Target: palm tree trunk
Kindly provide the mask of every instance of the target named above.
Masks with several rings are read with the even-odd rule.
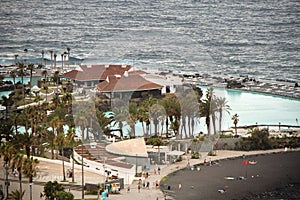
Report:
[[[237,135],[237,124],[235,124],[235,135]]]
[[[20,191],[19,196],[20,194],[19,199],[21,200],[22,198],[22,169],[21,167],[18,171],[18,175],[19,183]]]
[[[189,137],[192,135],[191,130],[191,116],[188,116],[188,131]]]
[[[166,117],[165,123],[166,125],[166,135],[167,139],[169,135],[168,133],[169,125],[169,120],[167,115]]]
[[[212,119],[212,122],[213,126],[214,134],[216,134],[216,118],[215,113],[212,113],[212,117],[211,115]]]
[[[221,133],[222,129],[222,112],[220,109],[219,114],[219,130]]]
[[[63,181],[66,181],[66,175],[65,170],[64,157],[64,151],[62,147],[62,160],[63,174]]]
[[[52,139],[51,152],[51,159],[54,159],[54,138]],[[54,129],[53,128],[53,130],[54,130]]]
[[[74,183],[75,182],[74,179],[74,173],[75,175],[74,168],[74,161],[75,163],[74,158],[74,154],[72,151],[72,182]],[[74,150],[73,149],[73,151],[74,151]]]
[[[206,117],[206,122],[208,135],[212,134],[211,133],[210,128],[210,117],[208,117],[210,116]]]

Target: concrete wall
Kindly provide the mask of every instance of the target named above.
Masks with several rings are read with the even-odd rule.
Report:
[[[116,175],[120,178],[123,178],[125,184],[131,184],[134,179],[135,173],[135,166],[129,169],[110,165],[89,160],[84,158],[83,161],[84,165],[90,167],[88,167],[90,171],[97,173],[104,176],[107,176],[105,170],[111,171],[112,174],[110,175]],[[81,163],[81,156],[74,151],[74,157],[77,161]]]

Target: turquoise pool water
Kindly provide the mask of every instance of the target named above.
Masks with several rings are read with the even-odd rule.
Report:
[[[279,121],[281,124],[294,125],[299,125],[300,115],[300,100],[298,100],[282,97],[266,94],[249,92],[247,91],[234,90],[221,88],[214,88],[215,95],[219,97],[224,97],[226,98],[231,109],[230,114],[226,114],[222,123],[222,127],[226,128],[227,127],[233,126],[232,117],[236,112],[239,116],[239,120],[238,125],[253,125],[257,123],[260,124],[279,124]],[[200,126],[204,129],[204,121],[201,121]],[[201,87],[205,94],[207,87]]]

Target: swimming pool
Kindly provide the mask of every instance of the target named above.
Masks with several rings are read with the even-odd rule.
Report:
[[[279,121],[281,124],[294,125],[299,125],[300,113],[300,100],[283,97],[267,94],[252,92],[237,90],[228,89],[222,88],[214,88],[215,95],[219,97],[225,97],[231,109],[229,114],[224,114],[224,119],[222,123],[222,127],[226,128],[234,125],[231,119],[233,115],[237,113],[239,115],[239,119],[238,126],[245,125],[266,124],[279,124]],[[200,124],[201,128],[205,128],[205,124],[202,119]],[[202,86],[199,88],[203,89],[204,95],[208,87]]]

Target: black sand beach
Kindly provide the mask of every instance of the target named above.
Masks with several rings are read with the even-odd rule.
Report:
[[[229,159],[221,160],[211,166],[205,166],[201,165],[201,171],[193,170],[193,171],[187,168],[169,175],[169,177],[166,181],[162,183],[162,189],[167,191],[168,196],[172,196],[177,200],[222,199],[300,199],[300,194],[298,189],[300,188],[300,151],[291,152],[267,154],[263,155],[249,156],[242,158]],[[258,163],[254,165],[249,164],[242,165],[244,160],[254,160]],[[218,192],[218,190],[226,189],[224,193]],[[233,180],[224,179],[225,177],[235,178]],[[178,188],[179,184],[182,185],[181,189]],[[170,186],[169,191],[168,186]]]

